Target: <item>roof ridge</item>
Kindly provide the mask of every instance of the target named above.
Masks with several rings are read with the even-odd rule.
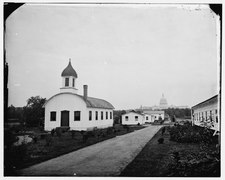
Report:
[[[92,97],[87,97],[87,100],[85,100],[83,96],[75,93],[69,92],[61,92],[57,94],[56,94],[48,99],[44,105],[45,106],[49,100],[56,96],[63,94],[68,94],[75,95],[83,99],[87,106],[88,107],[97,108],[114,109],[114,106],[110,103],[107,101],[106,100]]]
[[[87,98],[91,98],[101,100],[106,101],[106,100],[98,98],[92,97],[87,96]]]

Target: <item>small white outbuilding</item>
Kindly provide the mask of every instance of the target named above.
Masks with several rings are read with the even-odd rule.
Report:
[[[154,122],[156,120],[161,120],[159,119],[164,120],[165,116],[165,112],[164,111],[154,110],[144,110],[143,113],[151,116],[151,122]]]
[[[154,121],[154,116],[148,114],[144,114],[144,122],[147,123],[153,123]]]
[[[104,128],[113,126],[113,111],[114,107],[108,102],[102,99],[95,98],[91,97],[88,97],[88,86],[84,84],[84,90],[83,95],[78,95],[75,82],[77,78],[77,73],[73,68],[70,61],[68,65],[61,74],[62,78],[62,88],[60,88],[60,93],[57,94],[48,99],[44,105],[45,109],[45,113],[44,130],[49,131],[57,127],[70,127],[71,130],[85,130],[90,129],[95,127],[100,128]]]
[[[122,115],[122,124],[125,125],[135,125],[140,124],[140,125],[145,123],[144,115],[140,113],[133,111],[129,112],[126,112],[128,113]]]

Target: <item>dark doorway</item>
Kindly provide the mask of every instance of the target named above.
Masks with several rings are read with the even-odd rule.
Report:
[[[64,126],[65,128],[65,126],[69,127],[69,111],[61,111],[61,126]]]

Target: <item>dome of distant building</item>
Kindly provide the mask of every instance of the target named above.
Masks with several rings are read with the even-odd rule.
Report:
[[[166,98],[165,99],[164,94],[162,94],[162,98],[160,100],[159,106],[162,107],[167,107],[168,105]]]
[[[76,72],[73,68],[71,64],[71,62],[69,62],[68,66],[64,69],[61,75],[62,77],[67,76],[72,76],[76,78],[77,78],[77,73]]]

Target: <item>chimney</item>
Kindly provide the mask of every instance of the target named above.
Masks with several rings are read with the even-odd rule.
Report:
[[[86,102],[87,99],[87,97],[88,93],[87,95],[88,91],[88,85],[83,85],[84,92],[83,97]]]

